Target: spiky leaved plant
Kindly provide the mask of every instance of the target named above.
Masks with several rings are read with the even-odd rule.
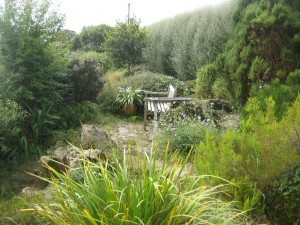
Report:
[[[133,115],[136,111],[137,105],[142,105],[142,99],[143,97],[142,90],[136,89],[131,88],[133,87],[121,88],[123,87],[119,88],[118,94],[116,98],[116,102],[122,108],[125,113],[129,115]]]
[[[122,162],[115,158],[113,164],[103,163],[94,163],[83,159],[81,166],[79,170],[82,176],[82,180],[76,180],[72,179],[69,172],[65,174],[61,174],[49,167],[55,176],[50,180],[55,190],[57,198],[56,204],[35,206],[35,210],[41,215],[45,217],[53,224],[57,224],[61,225],[66,224],[108,224],[112,225],[133,224],[160,224],[164,225],[189,224],[242,224],[243,217],[241,212],[233,208],[232,203],[223,201],[216,196],[220,196],[219,186],[211,187],[201,186],[200,181],[204,176],[193,176],[187,168],[188,157],[184,160],[180,160],[177,154],[173,154],[169,159],[167,150],[161,166],[158,166],[154,156],[148,162],[147,157],[135,156],[125,154]]]

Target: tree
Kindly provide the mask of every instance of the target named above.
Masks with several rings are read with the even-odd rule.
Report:
[[[50,104],[57,104],[61,101],[66,90],[66,79],[68,58],[65,51],[56,40],[56,34],[62,28],[64,19],[58,12],[50,10],[51,2],[47,0],[37,1],[39,0],[5,0],[5,6],[0,16],[0,36],[1,42],[0,46],[1,62],[3,64],[5,73],[0,89],[3,97],[10,99],[16,102],[24,108],[30,107],[30,108],[46,106]]]
[[[74,50],[78,50],[80,49],[86,51],[90,51],[103,52],[103,44],[107,35],[111,32],[113,28],[107,25],[103,24],[101,25],[84,27],[81,32],[78,38],[80,45],[79,47],[74,46]]]
[[[231,95],[232,101],[242,106],[246,103],[249,96],[257,96],[260,92],[259,90],[271,84],[276,78],[280,84],[284,84],[290,73],[300,68],[300,13],[297,7],[297,1],[283,0],[285,1],[278,0],[268,1],[262,0],[258,1],[240,0],[233,15],[233,20],[235,24],[234,37],[227,42],[224,53],[217,59],[221,73],[227,82],[227,88]]]
[[[99,93],[102,89],[104,84],[103,76],[107,69],[105,67],[108,63],[104,55],[106,54],[89,51],[91,52],[82,52],[78,51],[72,53],[72,60],[70,66],[70,78],[71,82],[72,98],[73,102],[91,101],[95,101]]]
[[[147,34],[145,28],[140,28],[139,23],[136,22],[128,25],[126,23],[118,22],[116,26],[106,39],[105,43],[105,47],[111,57],[113,61],[115,66],[119,67],[123,67],[127,66],[129,70],[132,65],[139,65],[142,61],[142,50],[146,45],[146,40]]]

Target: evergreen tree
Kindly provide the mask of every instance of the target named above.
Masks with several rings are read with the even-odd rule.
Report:
[[[147,35],[145,29],[140,27],[138,22],[136,22],[129,24],[118,22],[116,27],[109,34],[106,39],[105,44],[105,48],[110,55],[113,61],[115,66],[120,67],[126,67],[130,70],[131,65],[139,65],[142,61],[142,50],[146,45],[146,39]]]
[[[84,27],[78,37],[79,46],[77,45],[76,47],[76,42],[74,46],[74,50],[94,51],[99,52],[99,53],[104,51],[102,44],[103,45],[107,36],[109,32],[111,32],[113,28],[107,25],[102,24],[104,25],[92,26]]]
[[[297,1],[285,1],[277,0],[269,1],[265,0],[255,1],[240,0],[233,16],[233,20],[235,24],[234,36],[226,45],[225,52],[219,57],[218,62],[220,70],[227,81],[227,89],[230,91],[233,101],[239,104],[245,104],[250,95],[255,96],[259,93],[258,90],[269,84],[276,78],[280,83],[284,83],[290,73],[296,70],[300,65],[300,15],[297,9]]]

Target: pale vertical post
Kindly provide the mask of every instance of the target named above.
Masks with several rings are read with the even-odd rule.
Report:
[[[156,130],[158,125],[157,122],[157,115],[158,111],[157,102],[156,101],[152,102],[154,103],[154,127]]]

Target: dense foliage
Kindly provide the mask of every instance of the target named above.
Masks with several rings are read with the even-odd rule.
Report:
[[[70,96],[73,101],[77,103],[84,101],[95,101],[99,92],[102,90],[104,84],[104,80],[103,78],[104,74],[107,70],[107,64],[109,64],[108,60],[104,54],[95,52],[73,52],[71,56],[72,58],[70,65],[70,69],[69,71],[70,75],[69,79],[70,79],[71,90]]]
[[[169,84],[173,84],[175,88],[176,86],[177,92],[181,97],[185,93],[186,89],[184,83],[173,77],[147,71],[138,71],[130,76],[125,76],[127,72],[120,70],[116,71],[107,73],[105,77],[105,84],[103,90],[99,95],[97,99],[98,103],[104,108],[102,109],[108,112],[115,113],[120,111],[117,102],[115,101],[118,95],[118,91],[120,87],[126,89],[130,87],[135,90],[161,91],[168,91]]]
[[[189,80],[194,79],[199,68],[215,60],[216,56],[223,51],[225,43],[232,36],[232,29],[230,21],[231,15],[233,8],[233,3],[231,2],[215,8],[207,8],[176,16],[175,18],[164,20],[149,27],[150,31],[148,45],[144,52],[146,68],[150,70],[174,76],[182,80]]]
[[[1,55],[1,62],[4,67],[3,76],[5,76],[5,82],[1,83],[0,91],[2,97],[13,100],[23,107],[37,107],[46,106],[50,104],[57,104],[61,102],[66,91],[65,78],[67,74],[67,66],[68,58],[65,53],[64,49],[60,48],[55,39],[56,32],[61,29],[63,22],[63,18],[55,12],[50,11],[50,2],[45,0],[40,3],[34,0],[23,1],[19,0],[6,0],[4,9],[0,17],[0,33],[1,43],[0,47]]]
[[[43,143],[43,138],[49,134],[49,126],[57,118],[49,113],[52,106],[56,107],[63,102],[69,86],[67,68],[69,61],[68,53],[64,47],[58,41],[58,31],[60,31],[63,25],[64,18],[51,8],[51,2],[46,0],[42,1],[29,0],[25,1],[21,0],[6,0],[4,7],[1,11],[0,16],[0,62],[1,66],[0,77],[0,94],[2,117],[5,120],[1,127],[4,141],[0,148],[1,154],[5,153],[7,158],[22,154],[27,160],[30,152],[34,153],[40,151],[39,145]]]
[[[73,41],[73,48],[76,52],[76,50],[89,51],[104,52],[103,45],[108,34],[110,32],[114,29],[113,28],[107,25],[101,24],[103,25],[84,27],[80,33]]]
[[[62,29],[64,18],[52,8],[50,0],[5,0],[4,8],[0,10],[0,161],[6,160],[2,167],[39,156],[47,149],[46,142],[54,132],[66,142],[68,135],[66,129],[79,127],[81,123],[97,123],[104,118],[98,112],[121,113],[117,103],[139,103],[138,111],[142,112],[142,90],[157,91],[167,91],[170,84],[176,87],[178,96],[189,96],[193,94],[202,101],[178,105],[160,117],[159,138],[165,148],[182,153],[191,153],[198,175],[213,175],[200,182],[200,176],[190,176],[189,172],[183,176],[183,165],[189,169],[186,161],[176,161],[182,156],[172,155],[170,162],[167,153],[161,169],[154,160],[149,167],[147,156],[144,160],[124,157],[124,163],[117,158],[102,164],[84,161],[77,171],[83,180],[77,180],[68,173],[63,175],[53,171],[56,176],[52,179],[58,199],[53,205],[43,205],[35,210],[55,224],[70,223],[100,223],[119,224],[125,222],[142,223],[179,224],[199,220],[203,223],[234,224],[241,222],[231,204],[222,201],[238,200],[234,206],[257,214],[265,212],[274,223],[282,221],[297,224],[299,220],[299,203],[300,63],[300,4],[298,0],[242,0],[232,1],[214,8],[201,9],[156,23],[144,29],[133,19],[131,24],[119,22],[114,28],[104,25],[85,27],[80,34]],[[219,124],[220,114],[232,113],[233,107],[228,102],[217,98],[228,100],[241,109],[243,117],[239,126],[226,129]],[[6,181],[0,184],[0,197],[14,192]],[[220,176],[236,184],[210,188],[225,181],[214,176]],[[218,191],[224,187],[227,192]]]
[[[215,82],[217,75],[217,69],[215,65],[213,64],[207,64],[200,69],[196,76],[197,76],[196,81],[195,88],[196,96],[200,98],[203,97],[207,99],[208,98],[212,98],[213,96],[213,85]]]
[[[8,100],[4,102],[0,100],[0,147],[1,145],[0,152],[0,160],[2,157],[9,158],[15,154],[18,149],[22,145],[26,145],[25,138],[21,139],[24,135],[22,131],[22,121],[26,118],[27,114],[17,103],[12,101]],[[27,147],[23,146],[24,154],[28,156],[28,152],[26,152]]]
[[[298,166],[286,171],[279,179],[274,182],[267,192],[266,197],[266,210],[270,219],[275,223],[286,224],[298,224],[300,221],[300,209],[299,205],[300,197],[300,167]]]
[[[129,24],[118,22],[116,27],[108,35],[105,42],[105,49],[110,55],[116,67],[126,67],[130,70],[131,66],[140,64],[142,61],[142,50],[146,45],[146,31],[144,28],[140,28],[139,23],[137,22]]]
[[[280,121],[275,118],[274,102],[271,97],[266,100],[267,109],[265,113],[259,106],[257,99],[250,99],[247,105],[246,109],[250,115],[248,119],[243,120],[239,131],[231,129],[218,136],[207,134],[205,142],[201,143],[198,148],[198,155],[195,160],[199,174],[211,174],[223,177],[226,179],[231,180],[241,185],[239,190],[234,191],[234,196],[244,204],[243,206],[246,210],[255,206],[262,210],[263,208],[258,207],[259,199],[258,193],[264,192],[281,174],[290,168],[300,164],[299,140],[300,118],[300,94],[297,99],[287,113]]]
[[[55,189],[57,202],[55,204],[34,206],[36,211],[49,220],[53,224],[110,224],[114,225],[125,224],[172,224],[177,225],[186,223],[221,224],[219,225],[232,224],[244,224],[244,218],[239,210],[236,210],[231,202],[224,202],[218,198],[222,186],[210,187],[202,186],[200,181],[205,177],[191,175],[189,171],[185,173],[184,169],[188,162],[188,158],[178,161],[178,156],[173,154],[170,158],[167,158],[168,152],[166,150],[163,163],[160,169],[157,169],[156,158],[155,153],[149,162],[146,157],[128,155],[124,154],[123,161],[119,161],[116,156],[112,159],[114,163],[108,165],[107,163],[93,163],[83,158],[81,167],[68,173],[63,175],[51,168],[48,168],[56,175],[50,181]],[[77,174],[77,179],[72,179],[72,174]]]
[[[284,83],[291,72],[300,67],[300,40],[300,16],[299,7],[297,1],[268,1],[264,0],[256,1],[239,0],[233,16],[235,26],[233,38],[227,43],[224,53],[218,58],[217,62],[222,75],[227,82],[227,89],[231,96],[233,102],[240,104],[245,104],[249,96],[254,96],[259,95],[260,89],[263,89],[275,80],[280,84]],[[299,89],[294,91],[297,95]]]

